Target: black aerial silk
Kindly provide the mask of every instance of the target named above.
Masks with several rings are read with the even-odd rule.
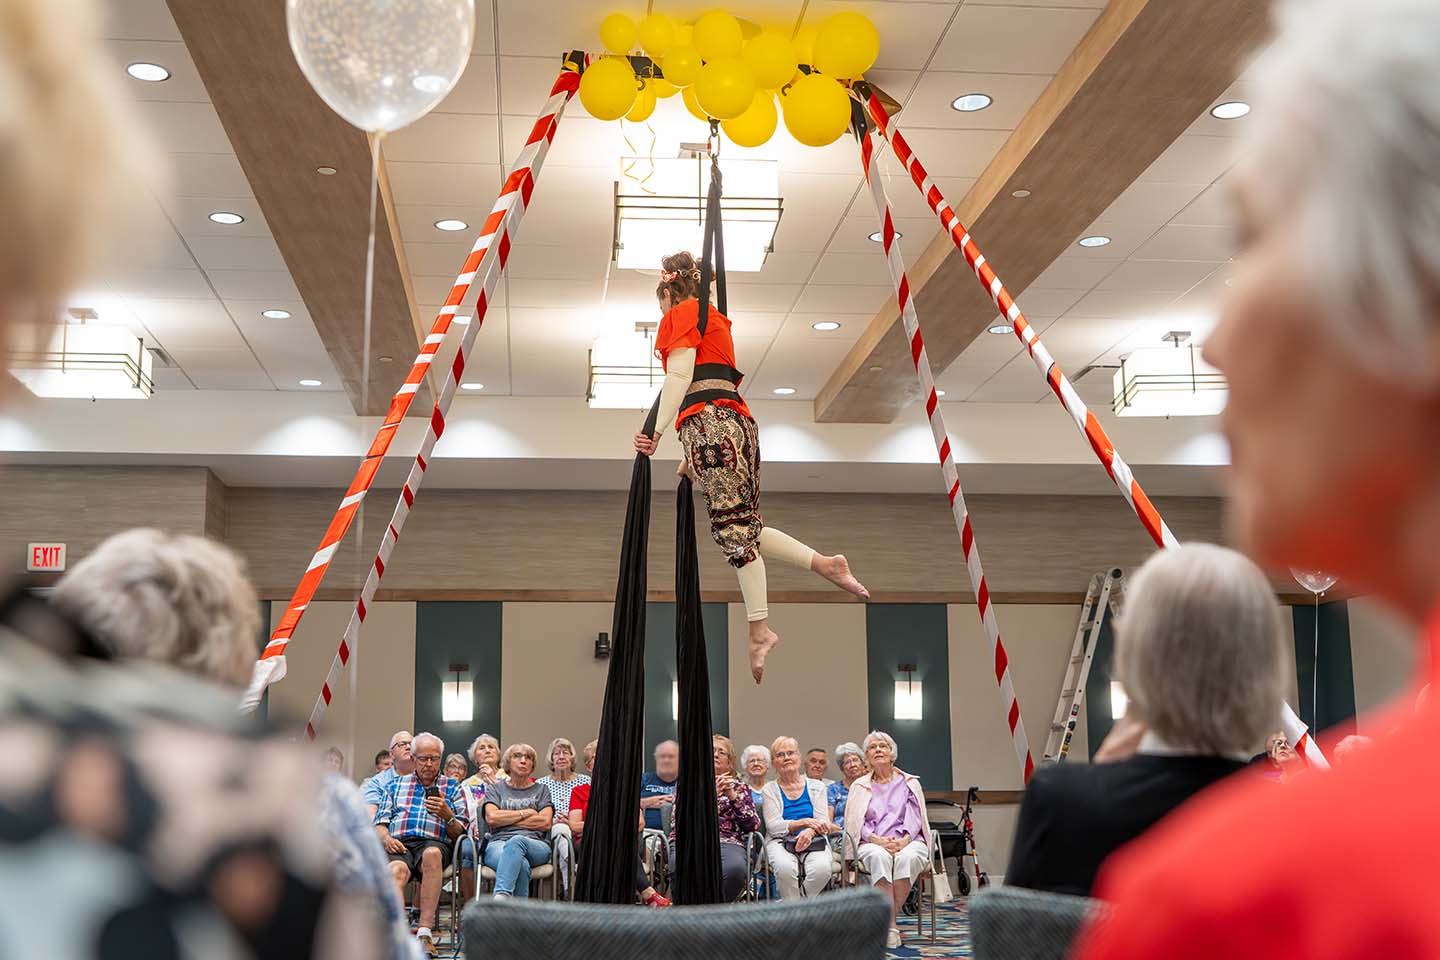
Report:
[[[634,864],[638,846],[639,784],[643,769],[644,651],[647,579],[647,542],[652,482],[649,456],[637,454],[632,474],[612,625],[612,651],[603,706],[591,799],[586,818],[584,855],[580,863],[576,897],[583,902],[627,904],[634,901]],[[676,867],[671,896],[679,904],[719,903],[722,898],[720,852],[712,753],[712,732],[708,672],[701,604],[692,482],[683,476],[677,490],[676,563],[676,636],[678,673],[680,768],[676,794]],[[700,289],[699,326],[702,337],[707,326],[712,272],[716,281],[718,307],[723,314],[727,306],[720,210],[721,178],[718,163],[712,154],[712,178],[706,206]],[[642,429],[653,435],[658,409],[658,396]],[[714,121],[711,136],[719,138]]]

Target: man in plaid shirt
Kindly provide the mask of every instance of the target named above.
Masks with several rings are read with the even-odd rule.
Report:
[[[404,889],[413,872],[420,877],[420,922],[417,935],[423,948],[432,956],[436,955],[431,931],[438,909],[443,873],[451,858],[453,841],[466,830],[466,807],[459,782],[440,773],[444,746],[441,738],[429,733],[420,733],[413,740],[414,773],[397,777],[386,790],[375,815],[375,824],[382,844],[390,858],[390,869],[403,901]]]

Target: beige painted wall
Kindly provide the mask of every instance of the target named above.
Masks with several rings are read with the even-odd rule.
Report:
[[[829,751],[845,740],[860,741],[868,731],[868,699],[866,683],[866,617],[862,605],[804,604],[771,605],[771,626],[782,639],[768,661],[763,686],[756,686],[749,673],[747,627],[743,605],[729,604],[729,636],[730,736],[739,751],[754,742],[768,747],[778,735],[795,736],[803,750],[822,746]],[[838,776],[832,760],[829,776]]]
[[[404,602],[375,603],[369,607],[363,635],[317,731],[317,744],[337,746],[345,753],[350,770],[358,779],[371,771],[374,752],[385,747],[395,730],[410,728],[414,718],[415,631],[415,604]],[[287,650],[287,676],[270,689],[270,717],[280,719],[288,715],[296,730],[302,730],[331,664],[352,609],[351,602],[312,602]],[[285,604],[271,603],[271,629],[277,625]],[[352,679],[361,710],[352,710]]]
[[[577,754],[588,740],[597,738],[609,661],[593,659],[593,644],[597,633],[611,629],[613,604],[603,603],[504,603],[502,614],[502,696],[500,737],[505,744],[521,740],[531,743],[542,756],[541,769],[545,769],[544,753],[551,739],[562,735],[576,744]]]
[[[1415,629],[1374,599],[1356,598],[1348,602],[1358,732],[1373,736],[1387,733],[1382,729],[1372,729],[1367,722],[1373,711],[1406,692],[1428,665],[1428,657]]]

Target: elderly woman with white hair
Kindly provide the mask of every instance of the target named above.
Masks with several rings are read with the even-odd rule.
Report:
[[[772,760],[769,748],[759,744],[753,744],[746,747],[742,752],[740,760],[740,772],[742,772],[751,792],[753,803],[757,810],[761,810],[763,806],[763,790],[766,784]]]
[[[558,737],[551,741],[547,753],[547,762],[550,773],[538,780],[549,790],[553,802],[556,818],[562,820],[568,816],[572,792],[576,787],[590,783],[591,779],[588,775],[578,772],[575,765],[576,755],[574,744],[564,737]]]
[[[833,858],[826,837],[837,829],[829,822],[824,785],[818,780],[806,777],[801,769],[801,754],[796,738],[781,736],[772,743],[771,751],[778,777],[764,785],[762,808],[767,837],[766,854],[776,879],[780,899],[817,895],[831,881]]]
[[[1233,550],[1204,543],[1154,554],[1129,581],[1124,612],[1116,627],[1114,675],[1129,696],[1128,718],[1145,729],[1134,754],[1116,762],[1055,765],[1037,771],[1028,784],[1021,807],[1006,884],[1087,897],[1103,861],[1114,851],[1146,832],[1197,793],[1244,768],[1275,721],[1284,690],[1283,630],[1279,606],[1267,578],[1250,560]]]
[[[830,784],[827,790],[827,801],[831,822],[843,826],[846,804],[850,788],[867,770],[863,752],[860,746],[851,741],[837,745],[832,758],[842,774],[842,778]]]
[[[847,847],[854,850],[871,883],[891,900],[892,921],[887,940],[887,948],[898,948],[902,944],[897,918],[914,882],[930,864],[931,833],[920,779],[897,768],[898,745],[888,733],[876,730],[867,735],[862,746],[871,771],[854,781],[847,803],[844,828]]]
[[[1432,0],[1289,0],[1272,48],[1245,74],[1255,109],[1241,129],[1239,161],[1227,180],[1239,212],[1240,248],[1218,326],[1205,345],[1206,356],[1227,377],[1229,402],[1222,419],[1234,466],[1227,476],[1230,537],[1266,567],[1326,569],[1351,591],[1377,595],[1413,623],[1430,653],[1416,685],[1440,675],[1440,414],[1440,4]],[[1097,889],[1115,908],[1080,950],[1087,960],[1151,957],[1308,958],[1383,956],[1390,960],[1440,956],[1440,910],[1435,909],[1440,837],[1435,821],[1440,769],[1429,760],[1440,737],[1440,711],[1409,711],[1410,691],[1370,723],[1388,733],[1348,763],[1298,779],[1282,790],[1262,782],[1223,787],[1108,863]],[[1342,883],[1317,854],[1338,823],[1346,830]]]

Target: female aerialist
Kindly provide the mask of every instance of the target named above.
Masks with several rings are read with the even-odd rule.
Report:
[[[679,472],[692,478],[704,493],[712,535],[736,570],[749,622],[749,651],[752,674],[759,684],[767,656],[780,638],[769,628],[765,556],[812,571],[863,600],[870,594],[852,574],[844,555],[824,556],[775,528],[763,525],[759,510],[760,464],[757,424],[737,389],[743,375],[737,370],[730,320],[712,305],[703,338],[698,330],[701,269],[690,252],[681,252],[664,258],[657,295],[663,315],[656,337],[656,354],[666,372],[654,435],[635,434],[634,449],[650,457],[667,423],[674,416],[683,453]]]

